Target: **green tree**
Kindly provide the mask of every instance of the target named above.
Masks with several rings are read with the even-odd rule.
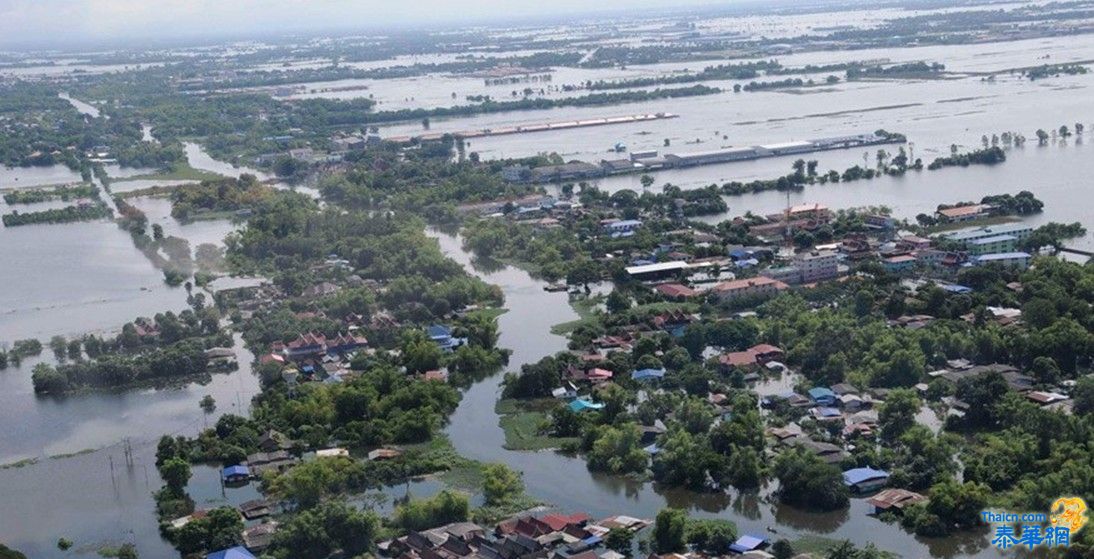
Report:
[[[957,398],[968,404],[969,408],[965,416],[965,422],[969,425],[976,428],[985,428],[994,426],[997,421],[996,405],[1008,391],[1008,385],[1002,376],[994,371],[971,378],[963,378],[958,383],[956,393]]]
[[[894,389],[887,397],[881,406],[879,412],[879,425],[881,429],[881,437],[883,441],[891,443],[897,441],[915,422],[915,417],[921,405],[918,397],[914,390],[908,389]]]
[[[674,553],[684,551],[686,542],[685,537],[687,522],[687,516],[683,510],[669,508],[660,510],[656,518],[652,538],[653,551],[660,554]]]
[[[1073,410],[1076,415],[1083,416],[1090,415],[1094,410],[1094,376],[1088,375],[1078,380],[1073,392],[1073,397],[1074,403]]]
[[[164,480],[168,489],[176,495],[181,495],[185,490],[187,484],[191,476],[191,469],[189,463],[185,460],[177,457],[166,460],[159,469],[161,476]]]
[[[522,494],[525,489],[520,474],[504,464],[487,464],[483,469],[483,493],[487,504],[494,505],[503,504]]]
[[[841,471],[836,467],[824,462],[818,457],[803,449],[796,449],[782,453],[775,461],[774,472],[780,483],[778,494],[780,501],[795,506],[819,510],[833,510],[845,507],[849,501],[849,492],[844,484]]]
[[[608,297],[606,303],[606,307],[609,312],[613,314],[618,314],[623,312],[630,308],[631,304],[631,300],[627,295],[616,289],[611,292]]]
[[[795,554],[793,547],[787,540],[781,538],[772,543],[771,552],[775,559],[791,559]]]
[[[609,549],[628,557],[632,555],[634,533],[625,528],[617,527],[611,529],[605,537],[605,544]]]
[[[333,501],[289,516],[276,531],[268,554],[278,559],[287,559],[301,557],[328,557],[336,550],[341,550],[346,557],[353,557],[371,551],[380,526],[380,519],[370,511],[361,511],[340,501]]]
[[[645,472],[647,465],[647,456],[640,446],[640,434],[636,425],[630,424],[616,428],[609,426],[603,427],[593,434],[595,438],[586,455],[589,470],[601,471],[619,474]]]
[[[445,489],[433,497],[428,499],[412,500],[403,505],[396,508],[393,521],[395,525],[405,530],[423,530],[446,524],[465,521],[469,518],[470,506],[466,496]]]
[[[685,541],[695,548],[713,557],[725,555],[729,547],[737,538],[737,527],[733,522],[722,519],[689,519],[685,531]]]

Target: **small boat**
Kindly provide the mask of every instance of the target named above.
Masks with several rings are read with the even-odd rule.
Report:
[[[551,283],[546,285],[542,288],[548,292],[561,292],[567,290],[567,286],[563,283]]]

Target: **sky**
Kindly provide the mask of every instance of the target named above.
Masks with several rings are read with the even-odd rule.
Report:
[[[41,44],[105,43],[136,39],[169,39],[203,36],[249,36],[271,33],[358,28],[364,30],[396,25],[432,25],[587,13],[591,10],[601,11],[680,7],[687,5],[732,5],[743,0],[267,0],[0,0],[0,45]]]

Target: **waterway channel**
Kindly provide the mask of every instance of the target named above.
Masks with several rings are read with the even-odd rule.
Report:
[[[772,497],[773,483],[758,493],[700,493],[679,489],[666,489],[654,483],[588,472],[584,460],[552,451],[524,452],[506,450],[495,407],[503,375],[498,374],[469,387],[445,431],[460,454],[484,462],[504,462],[522,473],[528,494],[563,510],[586,512],[595,517],[623,514],[651,519],[665,506],[684,508],[695,517],[725,518],[734,521],[742,532],[791,539],[811,535],[850,540],[861,545],[871,543],[905,557],[955,557],[959,556],[994,557],[998,555],[982,533],[965,533],[941,539],[922,539],[868,515],[873,509],[862,499],[853,499],[849,509],[828,513],[810,513],[776,503]],[[547,293],[542,288],[544,283],[509,265],[488,272],[475,268],[471,255],[463,249],[460,237],[432,231],[445,254],[485,281],[502,287],[507,312],[499,317],[500,345],[513,351],[507,371],[519,371],[521,365],[566,349],[566,339],[551,333],[550,326],[578,318],[563,293]]]

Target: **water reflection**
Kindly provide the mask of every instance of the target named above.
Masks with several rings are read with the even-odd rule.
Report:
[[[771,496],[778,484],[773,482],[758,492],[695,492],[677,488],[667,488],[634,479],[589,472],[583,459],[558,452],[519,452],[503,449],[504,436],[493,408],[500,391],[500,375],[492,376],[468,388],[446,431],[458,453],[483,462],[505,462],[522,474],[529,495],[564,510],[585,511],[595,517],[623,514],[652,519],[665,506],[684,508],[696,517],[729,519],[735,522],[742,533],[774,533],[791,540],[808,535],[822,535],[835,539],[848,539],[859,545],[871,544],[906,557],[917,557],[927,553],[947,557],[959,552],[971,556],[996,556],[996,552],[984,544],[982,534],[963,534],[959,537],[920,541],[896,525],[886,524],[870,515],[873,509],[862,499],[853,499],[850,508],[829,513],[807,512],[780,504]],[[507,312],[499,317],[500,346],[514,350],[507,370],[519,370],[520,364],[533,362],[565,347],[565,338],[551,334],[549,326],[577,318],[575,313],[566,303],[565,294],[543,292],[541,283],[522,271],[508,266],[492,267],[487,271],[473,265],[478,262],[461,247],[460,237],[430,229],[429,234],[438,240],[443,252],[486,281],[502,286]],[[764,382],[760,390],[775,393],[793,385],[793,375],[784,375]]]

